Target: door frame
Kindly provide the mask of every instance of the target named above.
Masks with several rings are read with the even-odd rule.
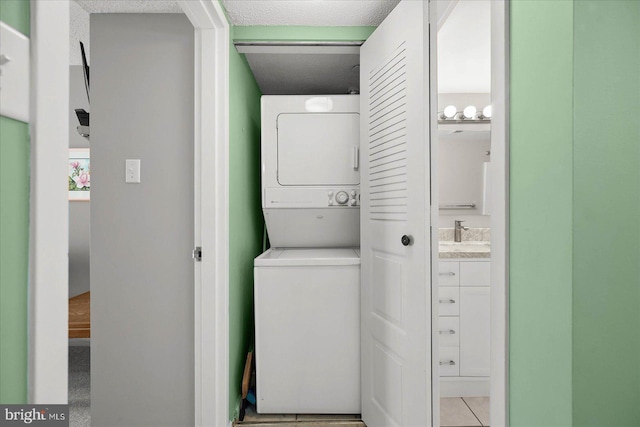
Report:
[[[510,75],[509,67],[510,61],[510,0],[496,0],[491,2],[491,92],[493,115],[491,119],[491,157],[492,161],[491,174],[491,302],[491,353],[490,408],[491,424],[497,426],[509,426],[509,236],[509,149],[510,143],[509,136],[510,110],[509,97]]]
[[[31,123],[30,243],[29,290],[28,400],[32,404],[67,404],[68,371],[68,197],[66,188],[58,184],[67,173],[68,149],[68,109],[58,107],[69,103],[69,0],[31,1]],[[177,0],[194,27],[195,44],[194,169],[194,244],[203,248],[202,262],[195,263],[194,288],[194,370],[195,426],[223,426],[229,424],[228,351],[228,133],[229,25],[219,2],[212,0]]]
[[[491,298],[490,303],[491,319],[490,324],[491,338],[490,349],[491,355],[490,406],[491,426],[509,426],[509,354],[508,350],[509,316],[508,304],[509,274],[509,80],[510,49],[509,44],[509,0],[493,0],[491,4],[491,101],[493,112],[491,120],[491,206]],[[433,423],[437,427],[439,418],[439,396],[440,382],[439,377],[433,374],[438,371],[438,320],[437,287],[432,286],[432,327],[432,359]],[[437,266],[438,260],[437,229],[438,219],[437,203],[432,203],[433,228],[437,230],[432,233],[432,263]],[[433,76],[437,71],[437,45],[434,41],[431,46],[431,97],[437,99],[437,85]],[[432,182],[437,182],[437,144],[431,147]],[[437,283],[438,277],[437,269],[433,268],[432,283]],[[437,201],[437,187],[433,187],[431,196]],[[430,16],[432,28],[442,22],[434,22],[434,17]],[[432,140],[437,137],[437,130],[432,131]],[[432,104],[432,110],[437,112],[437,105]]]
[[[30,222],[28,399],[30,403],[67,403],[68,202],[66,189],[56,184],[65,174],[68,151],[68,111],[57,107],[68,99],[69,9],[68,0],[44,1],[31,0],[31,167]],[[203,262],[196,266],[195,285],[195,425],[229,425],[228,350],[228,111],[229,25],[219,2],[211,0],[178,0],[194,27],[196,36],[195,110],[195,144],[196,240],[204,249]],[[509,116],[508,92],[509,82],[509,5],[507,0],[496,0],[492,5],[492,99],[494,113],[492,120],[492,188],[492,315],[492,338],[491,414],[493,425],[508,426],[508,332]]]

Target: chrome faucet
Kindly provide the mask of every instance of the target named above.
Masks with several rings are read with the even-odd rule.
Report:
[[[467,230],[470,228],[462,225],[462,223],[465,221],[461,220],[455,220],[454,239],[455,242],[461,242],[462,240],[462,232],[463,230]]]

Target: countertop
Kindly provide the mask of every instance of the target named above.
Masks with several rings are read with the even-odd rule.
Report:
[[[462,242],[454,242],[454,229],[450,228],[439,228],[439,259],[464,258],[490,258],[491,254],[490,235],[490,228],[472,228],[462,231]]]
[[[454,258],[490,258],[491,254],[491,249],[490,242],[486,241],[464,241],[459,243],[451,241],[439,241],[439,259]]]

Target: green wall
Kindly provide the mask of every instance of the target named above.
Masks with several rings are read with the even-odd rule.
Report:
[[[261,92],[243,55],[239,54],[233,45],[230,48],[229,127],[229,284],[229,337],[230,376],[229,413],[232,418],[236,417],[239,406],[241,382],[246,355],[252,345],[253,333],[253,260],[262,251],[263,222],[261,209],[260,172],[260,100]]]
[[[510,291],[509,375],[510,422],[512,426],[570,426],[572,421],[572,268],[573,128],[571,111],[573,106],[573,5],[571,1],[513,1],[511,9],[511,48],[510,223]]]
[[[30,9],[29,0],[0,0],[0,20],[11,26],[25,35],[29,35],[30,31]]]
[[[27,301],[28,265],[29,183],[30,148],[28,124],[2,116],[0,120],[0,404],[27,403]],[[24,0],[16,1],[0,0],[0,20],[15,28],[29,36],[29,2]]]
[[[510,420],[512,426],[640,426],[640,267],[640,120],[640,1],[538,1],[516,0],[511,3],[511,101],[510,350]]]
[[[640,1],[574,1],[574,134],[573,281],[573,421],[575,426],[640,426],[640,204]]]

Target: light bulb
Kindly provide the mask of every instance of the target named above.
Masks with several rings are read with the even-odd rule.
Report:
[[[463,111],[463,115],[465,119],[472,119],[475,117],[477,110],[475,106],[466,106]]]
[[[482,118],[490,119],[492,116],[492,106],[490,105],[486,106],[485,106],[482,111]]]
[[[444,119],[450,119],[454,118],[457,112],[457,108],[453,105],[448,105],[450,106],[446,106],[442,115],[443,120]]]

